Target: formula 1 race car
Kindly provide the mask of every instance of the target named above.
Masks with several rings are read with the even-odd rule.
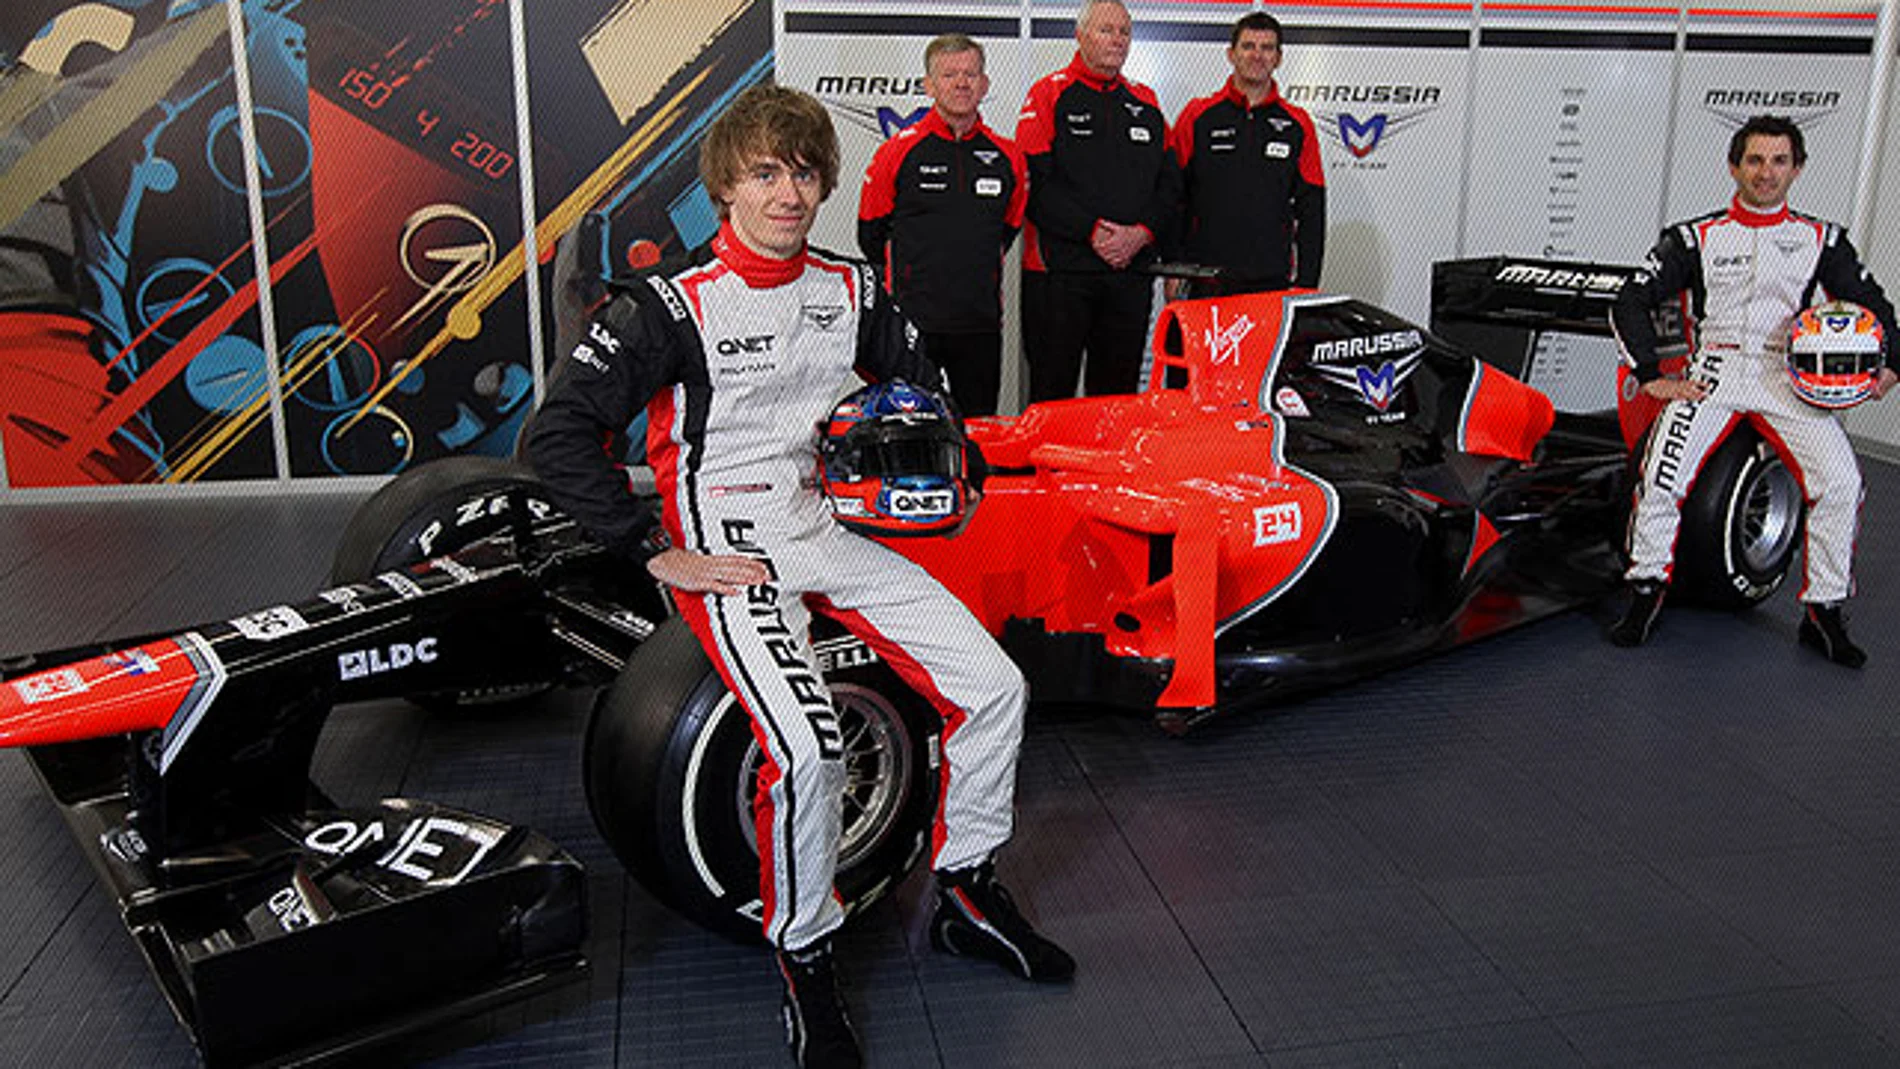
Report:
[[[710,929],[758,939],[758,865],[752,815],[760,757],[745,716],[658,589],[563,516],[528,470],[500,459],[459,457],[422,467],[385,484],[354,516],[334,556],[331,587],[310,599],[172,633],[15,658],[0,664],[0,745],[23,748],[109,889],[172,1005],[209,1063],[300,1060],[345,1052],[579,976],[586,919],[579,865],[551,841],[500,820],[405,800],[339,809],[308,778],[315,741],[334,705],[399,695],[448,711],[472,703],[523,705],[559,684],[600,686],[581,772],[597,827],[627,868],[658,897]],[[1539,330],[1604,331],[1603,306],[1627,271],[1583,265],[1471,260],[1440,266],[1431,332],[1360,300],[1305,290],[1172,303],[1159,316],[1148,392],[1035,405],[1020,417],[971,421],[990,471],[980,510],[957,539],[893,539],[965,601],[1026,670],[1035,700],[1140,709],[1169,730],[1379,670],[1592,600],[1616,586],[1635,442],[1645,421],[1627,391],[1622,414],[1565,414],[1515,376]],[[839,713],[849,769],[838,894],[855,911],[901,879],[923,853],[937,786],[936,714],[843,625],[820,616],[810,637]],[[1732,606],[1764,600],[1788,569],[1801,503],[1767,448],[1744,430],[1707,467],[1684,516],[1711,561],[1677,587]],[[1444,338],[1463,332],[1496,356],[1488,363]]]

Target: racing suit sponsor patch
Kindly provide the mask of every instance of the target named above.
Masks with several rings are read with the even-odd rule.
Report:
[[[810,671],[800,648],[802,640],[785,622],[779,605],[780,589],[773,581],[748,586],[743,595],[745,609],[772,660],[811,727],[822,760],[840,760],[843,755],[842,731],[824,683]],[[761,561],[775,579],[778,573],[765,549],[753,541],[756,525],[748,519],[735,518],[722,521],[721,535],[732,551]]]
[[[805,305],[801,310],[805,320],[818,330],[825,331],[831,330],[843,315],[846,309],[841,305]]]

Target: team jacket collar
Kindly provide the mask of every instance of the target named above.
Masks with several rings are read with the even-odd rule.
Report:
[[[805,270],[808,252],[803,250],[798,256],[784,260],[764,256],[750,249],[737,237],[729,220],[722,222],[718,233],[713,242],[713,250],[718,259],[737,274],[753,289],[768,288],[789,284]]]
[[[1769,227],[1786,222],[1790,217],[1789,209],[1785,202],[1772,211],[1764,213],[1747,207],[1738,195],[1733,198],[1729,212],[1730,218],[1744,226],[1753,227]]]
[[[1246,95],[1236,87],[1234,76],[1229,76],[1222,93],[1223,98],[1244,110],[1248,110],[1249,106]],[[1281,100],[1276,81],[1270,77],[1269,90],[1256,107],[1265,107]]]
[[[960,139],[937,108],[933,106],[917,125],[920,136],[939,136],[951,141],[970,140],[988,131],[986,125],[979,114],[975,122]]]
[[[1126,85],[1126,79],[1118,74],[1111,78],[1105,78],[1090,69],[1082,59],[1079,49],[1075,54],[1067,70],[1073,79],[1081,82],[1098,91],[1107,91],[1121,85]]]

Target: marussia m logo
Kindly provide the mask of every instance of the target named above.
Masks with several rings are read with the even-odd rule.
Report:
[[[1367,157],[1391,137],[1422,120],[1439,106],[1441,91],[1438,86],[1395,84],[1373,85],[1332,85],[1294,84],[1287,87],[1285,93],[1288,100],[1308,106],[1322,135],[1345,148],[1356,160]],[[1329,103],[1363,105],[1350,110],[1314,106]]]
[[[1417,369],[1423,357],[1423,350],[1375,365],[1332,366],[1314,365],[1314,370],[1332,382],[1356,390],[1364,402],[1379,412],[1386,412],[1397,396],[1400,388]]]
[[[862,103],[844,98],[859,97],[897,98],[925,95],[923,79],[917,78],[831,74],[818,76],[814,92],[826,106],[861,128],[877,132],[883,139],[888,139],[925,118],[931,106],[927,101],[921,106],[909,107],[907,102],[895,105]]]

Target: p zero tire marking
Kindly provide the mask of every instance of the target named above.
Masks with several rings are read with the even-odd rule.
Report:
[[[684,775],[680,814],[683,834],[691,861],[701,881],[716,898],[724,898],[726,893],[721,883],[714,875],[702,851],[697,825],[695,800],[705,753],[716,734],[716,728],[732,708],[737,700],[727,691],[695,740]]]

